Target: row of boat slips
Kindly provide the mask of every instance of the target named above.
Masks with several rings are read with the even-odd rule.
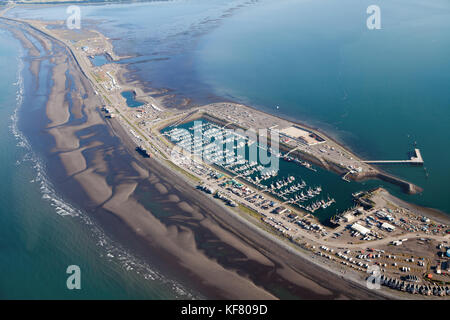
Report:
[[[189,128],[189,130],[181,128],[174,128],[163,134],[169,137],[172,141],[176,141],[178,145],[198,156],[203,156],[206,154],[220,153],[225,152],[225,157],[228,163],[234,162],[244,158],[245,152],[240,153],[237,160],[232,158],[233,154],[233,150],[243,149],[246,145],[249,147],[256,143],[256,136],[252,138],[253,137],[246,136],[236,131],[225,129],[215,124],[207,122],[202,122]],[[269,152],[277,158],[281,157],[281,154],[275,150],[256,144],[255,147]],[[228,156],[231,156],[230,160]]]
[[[234,131],[224,129],[212,123],[206,122],[200,122],[189,128],[189,130],[177,127],[163,133],[184,150],[195,156],[202,156],[203,160],[221,167],[265,191],[270,193],[281,201],[291,204],[312,213],[320,209],[325,209],[335,203],[334,199],[328,196],[319,198],[322,192],[322,186],[310,186],[300,177],[288,176],[280,179],[278,167],[274,168],[263,165],[259,159],[248,160],[246,150],[256,142]],[[316,171],[310,163],[290,156],[277,153],[276,158],[295,163],[311,170]],[[213,138],[219,136],[224,138],[210,143]],[[258,143],[252,148],[260,148]],[[270,147],[266,152],[270,153]]]

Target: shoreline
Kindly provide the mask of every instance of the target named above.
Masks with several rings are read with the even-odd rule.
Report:
[[[223,98],[221,102],[214,102],[201,105],[192,104],[188,107],[184,106],[181,108],[169,106],[167,110],[185,111],[194,113],[208,105],[225,104],[231,104],[244,107],[254,111],[282,121],[287,121],[306,129],[319,134],[340,147],[356,159],[363,161],[368,160],[362,158],[354,151],[352,147],[334,136],[327,131],[297,119],[288,119],[278,115],[273,114],[250,105]],[[123,73],[130,72],[125,64],[119,71],[117,76],[125,91],[131,91],[135,92],[135,99],[143,102],[152,103],[156,102],[164,105],[166,99],[173,99],[175,95],[164,96],[172,89],[164,88],[158,88],[146,86],[139,80],[134,79],[130,82]],[[366,164],[371,168],[372,172],[365,174],[352,174],[347,177],[354,182],[362,182],[373,179],[385,182],[392,185],[400,188],[403,193],[410,195],[418,194],[423,192],[423,188],[403,178],[397,176],[385,170],[379,165]],[[310,161],[326,170],[336,173],[338,175],[343,175],[348,172],[340,168],[334,163],[319,161],[314,157],[310,157],[304,153],[295,150],[292,154],[297,154],[309,161]],[[435,208],[422,206],[418,204],[413,204],[425,211],[433,212],[434,216],[441,213],[446,218],[450,218],[450,214]],[[198,119],[206,115],[211,116],[207,111],[202,114],[186,119],[182,123],[192,120]],[[226,124],[230,127],[235,126],[227,123],[224,119],[214,118],[213,122],[223,125]],[[152,97],[155,93],[158,95],[163,93],[163,97]],[[289,149],[281,145],[287,152]],[[163,128],[159,126],[159,131]],[[170,126],[171,122],[166,125]]]
[[[137,204],[129,199],[130,195],[135,191],[136,185],[127,183],[123,185],[118,195],[114,196],[112,192],[110,188],[105,185],[99,190],[93,190],[96,195],[95,197],[91,197],[91,201],[92,201],[97,205],[107,204],[110,211],[114,212],[118,217],[125,218],[121,214],[121,212],[117,211],[117,207],[120,204],[114,202],[114,197],[121,200],[120,203],[127,202],[131,201],[130,203],[133,207]],[[94,175],[93,171],[85,171],[89,166],[89,165],[76,168],[74,163],[70,163],[67,161],[62,161],[67,163],[66,169],[74,175],[81,172],[88,172],[84,174],[77,178],[79,183],[83,184],[85,189],[89,189],[92,187],[91,182],[94,181],[99,181],[95,184],[99,183],[101,186],[103,183],[101,177]],[[75,147],[80,147],[77,145],[75,140],[69,141],[65,140],[60,137],[62,140],[59,141],[63,144],[59,146],[67,152]],[[142,167],[138,165],[141,169],[138,169],[134,171],[141,172],[138,179],[147,179],[145,177],[146,165],[145,165]],[[163,183],[158,182],[160,185],[159,190],[162,195],[166,195],[169,188]],[[94,124],[99,124],[104,123],[104,120],[97,115],[96,116],[94,111],[91,115],[94,119]],[[149,163],[153,160],[147,160],[147,165],[151,165],[153,169],[157,171],[159,170],[162,175],[167,174],[153,163]],[[105,164],[101,159],[97,159],[99,166],[97,166],[98,169],[106,173],[105,168]],[[122,134],[117,134],[118,129],[116,127],[116,134],[121,137],[122,142],[128,138],[129,138],[127,132],[122,132]],[[187,205],[182,204],[182,207],[184,207],[186,212],[190,212],[192,214],[196,212],[192,210],[192,205],[185,206]],[[185,192],[191,193],[193,198],[199,197],[200,192],[192,191],[188,191],[187,189],[182,192],[187,193]],[[84,150],[89,149],[95,149],[99,145],[91,145],[80,151],[80,152],[84,152]],[[153,228],[148,229],[152,230],[156,233],[158,233],[165,228],[161,224],[158,231]],[[135,155],[131,157],[138,162],[136,163],[140,163],[144,160],[140,159],[138,160]],[[131,143],[128,147],[128,152],[132,153],[133,148]],[[64,124],[64,120],[68,120],[58,116],[58,120],[62,121]],[[357,290],[361,290],[361,293],[367,290],[362,288]],[[348,294],[349,292],[344,291],[340,294]],[[89,85],[85,82],[86,91]],[[78,68],[82,70],[82,69],[78,61]],[[327,292],[316,288],[319,292]],[[187,183],[181,181],[184,179],[180,179],[180,183]],[[77,60],[74,55],[71,56],[76,60]],[[140,234],[137,229],[136,228],[137,234]],[[237,234],[232,236],[237,238]],[[79,158],[80,153],[76,154]],[[127,222],[133,224],[130,220]],[[238,247],[242,245],[234,245]],[[111,120],[112,123],[116,120]],[[76,161],[77,164],[81,161]],[[222,286],[226,285],[223,282]],[[310,286],[314,287],[311,283]],[[70,153],[68,156],[71,157]],[[103,196],[98,197],[103,194]],[[344,285],[343,283],[339,285]],[[374,292],[370,294],[375,294]],[[167,170],[167,167],[164,169]],[[126,179],[129,180],[129,177]],[[229,236],[225,238],[229,238]],[[175,196],[179,197],[178,195]],[[156,223],[156,221],[153,222]],[[187,259],[187,257],[184,258]],[[252,289],[255,290],[255,288]]]
[[[374,174],[355,178],[352,176],[349,178],[356,182],[363,182],[367,180],[374,179],[389,183],[400,188],[403,193],[408,194],[415,194],[420,193],[424,190],[419,186],[404,179],[396,176],[380,168],[380,166],[370,165],[375,170]],[[331,134],[307,123],[294,119],[288,120],[279,116],[267,112],[250,105],[244,105],[239,102],[224,99],[224,103],[229,103],[237,105],[242,105],[249,109],[259,112],[284,121],[289,121],[307,129],[318,132],[346,150],[356,158],[362,160],[352,148],[344,142],[337,139]],[[146,87],[138,80],[134,80],[123,88],[136,92],[136,99],[141,99],[147,103],[156,102],[161,103],[166,97],[160,98],[149,97],[153,92],[166,94],[169,89],[163,88]],[[412,207],[414,207],[423,212],[425,216],[439,220],[446,223],[450,223],[450,212],[448,213],[439,209],[420,205],[404,200],[392,195],[401,203],[405,203]],[[345,173],[332,166],[326,167],[320,162],[313,158],[310,158],[311,161],[325,169],[340,175]],[[124,84],[129,82],[125,76],[124,76],[126,65],[117,75],[120,82]],[[201,109],[204,105],[191,107],[187,110],[196,112],[195,110]],[[188,118],[183,122],[186,122],[202,116],[194,116],[193,118]],[[168,109],[185,110],[185,108],[178,109],[171,107]],[[216,118],[216,122],[224,121]],[[160,126],[159,130],[163,129]],[[303,153],[302,157],[306,156]]]
[[[121,213],[130,212],[135,212],[140,210],[136,203],[127,196],[127,192],[121,195],[117,194],[108,201],[106,198],[109,194],[108,189],[101,181],[99,176],[89,169],[86,171],[84,168],[83,174],[72,173],[76,177],[74,182],[82,185],[93,206],[95,207],[106,202],[108,211],[112,211],[121,220],[125,221],[127,228],[131,228],[139,237],[143,237],[147,246],[152,243],[163,243],[168,241],[163,239],[170,235],[174,230],[171,231],[157,220],[153,218],[150,224],[141,219],[148,219],[153,216],[143,212],[131,220],[130,217],[124,216]],[[171,245],[163,251],[176,252],[177,260],[181,258],[184,260],[183,264],[194,264],[198,268],[197,272],[193,266],[189,267],[191,271],[197,273],[197,277],[201,275],[198,281],[203,292],[209,292],[209,297],[220,298],[239,298],[266,299],[275,297],[258,287],[254,285],[252,281],[246,280],[233,272],[222,268],[215,270],[218,265],[199,253],[195,254],[196,249],[193,246],[194,252],[181,250]],[[69,129],[64,129],[70,135],[65,138],[61,136],[55,128],[63,129],[65,124],[57,126],[49,129],[53,131],[53,136],[56,137],[56,146],[59,151],[58,153],[63,154],[74,148],[78,149],[80,145],[74,138]],[[200,279],[202,278],[207,279],[213,283],[217,281],[216,276],[205,276],[212,271],[216,272],[219,270],[223,278],[226,282],[217,283],[212,287]],[[161,238],[158,242],[148,240],[146,236],[137,230],[144,225],[147,230],[152,230],[151,237]],[[104,122],[98,115],[98,111],[91,109],[89,112],[95,123]],[[96,160],[94,158],[94,164],[88,164],[87,168],[94,166],[99,170],[105,171],[105,164],[101,161],[95,165]],[[117,211],[120,202],[120,206],[125,203],[134,207],[134,210],[130,211],[126,208]],[[91,181],[97,181],[97,183],[102,189],[92,189]],[[185,205],[181,202],[182,207],[189,212],[192,210],[188,204]],[[179,240],[173,239],[177,242],[181,240],[180,244],[185,243],[187,239],[183,237]],[[66,169],[74,165],[64,160]],[[119,197],[120,201],[114,204],[114,197]],[[197,198],[198,195],[194,193],[191,197]],[[139,221],[139,228],[134,224]],[[213,287],[221,288],[219,291]],[[205,291],[205,284],[208,289]],[[131,177],[126,177],[127,181]],[[192,238],[188,243],[192,243]],[[91,150],[96,148],[92,146]],[[175,259],[174,266],[180,262],[175,263]],[[164,189],[160,189],[162,190],[164,195]],[[141,175],[139,179],[143,178]],[[189,252],[188,256],[185,255]],[[62,121],[63,119],[57,119]],[[179,182],[182,183],[181,179]]]
[[[400,187],[405,194],[414,194],[422,192],[422,188],[412,183],[388,173],[370,164],[370,168],[374,171],[372,173],[359,175],[349,175],[349,179],[350,179],[356,182],[361,182],[373,179],[387,182]],[[314,157],[298,151],[295,151],[290,154],[297,155],[321,167],[326,170],[333,172],[339,175],[344,175],[346,171],[332,163],[321,161]],[[205,112],[186,119],[179,124],[184,123],[202,118],[206,118],[210,121],[220,125],[226,125],[230,128],[240,128],[233,124],[228,124],[225,120],[216,118]],[[347,146],[331,138],[325,133],[319,129],[314,128],[303,124],[302,122],[296,121],[289,121],[295,124],[313,132],[317,132],[327,139],[338,145],[343,149],[350,150]],[[269,116],[285,121],[286,120],[282,118],[257,109],[253,107],[245,105],[244,107]],[[288,152],[293,148],[290,148],[285,145],[280,145],[282,151]],[[363,160],[352,151],[348,152],[356,159]],[[242,107],[239,103],[233,103]],[[249,128],[242,128],[245,130]]]
[[[356,159],[363,161],[367,160],[360,157],[352,147],[334,136],[327,131],[295,118],[291,119],[283,118],[282,116],[273,114],[259,108],[236,101],[224,98],[219,102],[213,102],[201,105],[192,104],[188,107],[184,106],[180,108],[169,106],[168,110],[186,111],[193,112],[209,105],[222,104],[231,104],[244,107],[254,111],[282,121],[287,121],[306,129],[319,134],[344,149]],[[363,182],[372,179],[383,181],[398,187],[406,194],[414,195],[423,192],[423,188],[403,178],[401,178],[385,170],[379,165],[367,164],[374,171],[366,174],[349,175],[348,179],[358,182]],[[130,83],[128,79],[124,76],[124,73],[130,72],[125,64],[117,75],[119,80],[127,90],[134,91],[136,100],[151,103],[156,101],[164,105],[165,96],[156,98],[148,96],[154,94],[154,92],[163,92],[164,94],[172,90],[168,88],[158,88],[145,86],[140,80],[134,80]],[[339,168],[334,164],[330,163],[325,164],[313,157],[309,157],[303,153],[301,156],[321,167],[326,170],[331,171],[339,175],[343,175],[347,172]],[[450,214],[435,208],[422,206],[418,204],[414,205],[427,211],[437,212],[450,217]],[[185,120],[182,123],[202,117],[206,114],[210,116],[206,111],[205,113]],[[214,122],[222,125],[227,123],[226,120],[215,118]],[[297,150],[293,153],[301,154]],[[173,99],[172,94],[168,99]],[[234,126],[228,124],[229,128]]]
[[[233,211],[221,203],[220,207],[240,223],[242,223],[263,237],[268,238],[268,242],[272,242],[284,250],[304,260],[308,264],[312,264],[316,268],[324,268],[324,266],[310,257],[307,251],[301,252],[298,247],[293,247],[288,243],[271,234],[266,232],[259,227],[249,221],[236,212]],[[128,136],[126,132],[122,132],[124,140],[122,140],[126,145],[130,153],[134,150],[134,143]],[[379,295],[379,298],[391,298],[396,297],[389,292],[384,290],[381,292],[374,292],[374,294]],[[351,284],[363,287],[365,282],[361,282],[355,275],[352,282],[350,280],[350,286]],[[111,124],[117,131],[123,131],[123,128],[115,120],[111,120]],[[342,274],[340,274],[338,269],[334,268],[325,270],[343,278]],[[182,174],[178,172],[172,172],[184,180],[185,180]],[[194,183],[190,183],[192,188],[196,188]],[[200,197],[205,195],[197,191]],[[212,201],[207,197],[203,197],[207,201]],[[162,163],[163,167],[168,165]],[[167,169],[171,169],[168,166]]]

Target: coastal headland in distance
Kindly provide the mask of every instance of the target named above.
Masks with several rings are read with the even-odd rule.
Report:
[[[295,163],[309,170],[323,169],[334,172],[349,180],[379,179],[399,185],[407,193],[420,192],[420,187],[389,174],[367,163],[319,130],[270,115],[243,105],[227,102],[194,107],[167,108],[162,100],[149,95],[137,81],[130,82],[123,76],[127,68],[113,62],[94,67],[91,62],[92,55],[106,54],[112,62],[119,60],[109,40],[98,31],[86,30],[76,33],[60,28],[47,28],[63,23],[25,20],[1,17],[1,25],[12,32],[27,50],[31,73],[38,80],[43,49],[52,65],[52,87],[46,106],[46,122],[42,128],[50,142],[47,148],[49,166],[55,169],[48,173],[63,191],[71,190],[67,196],[86,210],[109,232],[140,256],[158,257],[158,268],[166,270],[168,274],[208,298],[251,299],[299,298],[306,299],[372,299],[440,296],[447,299],[448,281],[445,274],[436,272],[446,260],[443,253],[448,246],[449,236],[448,216],[434,210],[409,204],[393,196],[381,188],[354,194],[355,206],[333,217],[325,224],[317,220],[314,213],[333,204],[332,199],[319,201],[314,198],[321,191],[304,188],[300,182],[282,177],[249,174],[252,165],[244,158],[241,163],[226,167],[202,161],[199,157],[180,150],[178,157],[192,161],[174,162],[173,153],[175,145],[170,133],[184,125],[191,126],[196,119],[218,132],[226,129],[270,129],[282,132],[279,155],[280,163]],[[370,290],[366,285],[369,263],[380,267],[383,286],[378,290]],[[129,108],[122,92],[133,92],[134,98],[142,102],[142,106]],[[417,276],[418,282],[408,282],[406,275]],[[258,143],[246,138],[243,145]]]

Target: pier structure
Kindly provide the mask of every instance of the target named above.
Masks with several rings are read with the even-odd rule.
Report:
[[[298,146],[294,148],[289,151],[285,154],[285,156],[289,156],[291,153],[296,151],[302,148],[300,147],[302,146]]]
[[[424,163],[421,153],[419,149],[415,148],[414,151],[414,155],[408,160],[376,160],[362,161],[368,164],[406,164],[419,165],[423,165]]]

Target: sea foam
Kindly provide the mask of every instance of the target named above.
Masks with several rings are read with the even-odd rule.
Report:
[[[10,130],[17,142],[17,146],[24,149],[24,154],[21,160],[16,161],[17,166],[24,165],[30,163],[35,172],[35,178],[29,182],[38,184],[43,200],[48,202],[59,216],[73,218],[88,226],[92,234],[96,240],[96,245],[100,248],[99,255],[108,261],[116,264],[126,271],[134,272],[142,277],[146,280],[159,282],[170,288],[175,297],[183,299],[195,299],[196,297],[180,284],[172,280],[165,277],[158,272],[152,269],[149,264],[131,254],[119,244],[110,239],[103,231],[100,227],[95,224],[89,216],[80,209],[66,201],[55,189],[45,172],[45,165],[41,158],[34,152],[28,140],[19,128],[19,111],[23,105],[24,97],[24,80],[23,76],[25,64],[23,60],[24,52],[21,47],[18,63],[17,80],[13,85],[17,86],[16,95],[16,105],[11,118]]]

